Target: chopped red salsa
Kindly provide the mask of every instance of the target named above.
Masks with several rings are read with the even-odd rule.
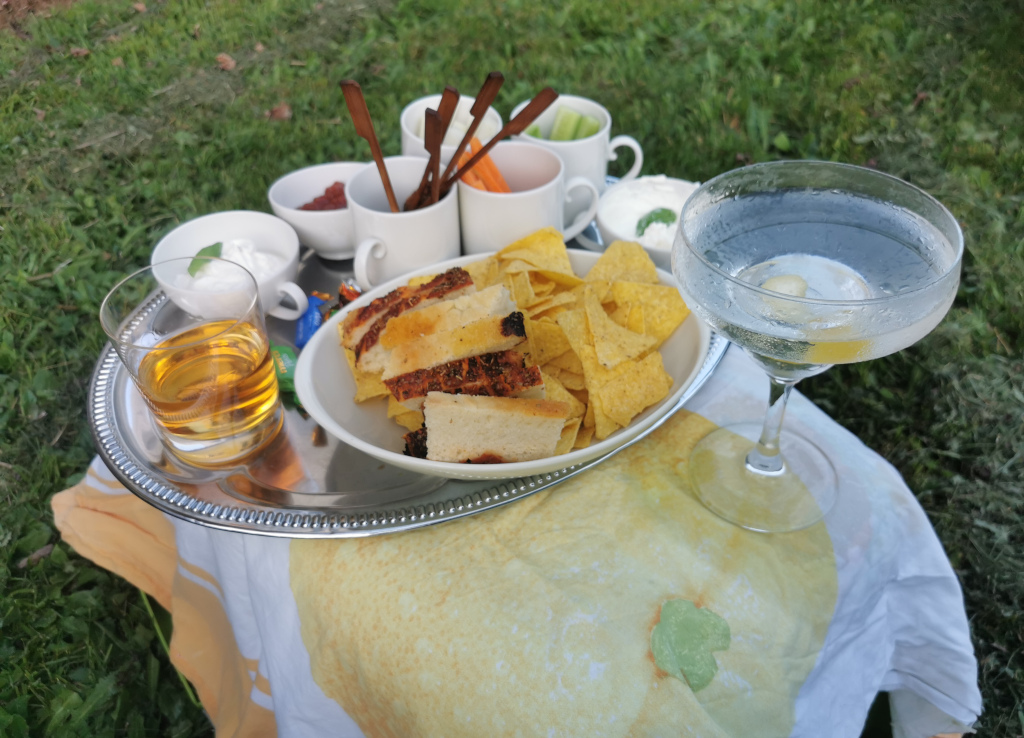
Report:
[[[335,182],[327,188],[323,195],[318,196],[312,201],[301,206],[300,210],[315,211],[343,209],[347,207],[347,201],[345,195],[345,184],[340,182]]]

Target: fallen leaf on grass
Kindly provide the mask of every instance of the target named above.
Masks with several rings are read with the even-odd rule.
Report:
[[[91,53],[89,49],[78,47],[70,49],[71,56],[80,58],[88,56]]]
[[[257,42],[254,47],[254,51],[257,53],[261,53],[265,51],[265,47],[262,43],[258,42]]]
[[[197,22],[192,29],[192,35],[194,39],[198,40],[201,35],[201,25]]]
[[[237,63],[231,56],[225,53],[221,53],[216,56],[216,59],[221,70],[228,71],[235,69]]]
[[[54,544],[49,544],[37,550],[28,556],[18,561],[17,568],[22,569],[26,568],[29,564],[34,564],[50,555],[54,547]]]
[[[286,103],[281,103],[265,113],[265,116],[270,120],[290,120],[292,117],[292,108]]]
[[[35,114],[36,120],[40,122],[44,120],[46,116],[46,112],[44,110],[37,108],[33,108]]]
[[[135,2],[132,7],[139,13],[144,13],[148,10],[145,4],[141,2]]]
[[[113,66],[118,67],[124,67],[124,63],[122,57],[118,57],[114,59],[111,62]]]

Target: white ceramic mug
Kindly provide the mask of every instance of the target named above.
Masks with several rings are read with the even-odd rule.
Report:
[[[620,181],[631,180],[638,176],[643,164],[643,151],[639,141],[627,135],[610,136],[612,118],[608,110],[598,103],[587,98],[571,95],[561,95],[535,121],[543,135],[543,139],[521,134],[514,139],[534,142],[557,153],[564,163],[567,177],[585,176],[602,194],[606,186],[608,163],[618,158],[617,148],[627,147],[633,151],[635,161]],[[548,141],[559,106],[567,106],[583,115],[591,116],[601,124],[598,132],[586,138],[566,141]],[[572,199],[568,208],[569,216],[574,217],[585,209],[587,203],[578,197]],[[529,101],[523,101],[512,112],[513,119]]]
[[[565,166],[559,157],[551,151],[534,143],[519,141],[503,141],[490,150],[490,156],[510,188],[511,193],[497,193],[477,189],[460,181],[458,185],[463,248],[465,254],[482,253],[498,250],[539,229],[550,226],[559,230],[567,241],[577,236],[593,219],[597,211],[599,192],[586,177],[565,178]],[[587,193],[590,204],[573,218],[567,211],[568,196],[574,192]]]
[[[427,157],[428,153],[425,148],[423,130],[426,109],[437,109],[441,99],[440,93],[418,99],[408,104],[403,110],[400,116],[401,140],[401,151],[403,156],[414,156]],[[475,101],[473,97],[461,97],[458,103],[441,148],[441,160],[443,165],[447,165],[456,151],[471,120],[470,110]],[[489,107],[475,135],[484,144],[501,130],[503,123],[501,116],[493,107]]]
[[[173,229],[158,242],[151,255],[151,264],[181,257],[194,257],[202,248],[218,243],[233,241],[250,241],[256,252],[277,258],[278,266],[254,274],[259,287],[261,306],[265,314],[286,320],[295,320],[305,312],[308,306],[308,299],[302,288],[294,281],[298,275],[299,239],[294,229],[285,221],[273,215],[256,211],[225,211],[202,216],[186,222]],[[287,298],[293,303],[292,307],[282,303]],[[253,271],[248,264],[241,264]]]
[[[460,251],[459,210],[457,191],[454,187],[435,204],[407,212],[392,213],[377,166],[369,166],[350,181],[346,189],[349,207],[352,212],[356,245],[353,269],[357,282],[365,290],[419,268],[457,257]],[[385,157],[385,164],[400,209],[420,183],[426,162],[423,157]]]

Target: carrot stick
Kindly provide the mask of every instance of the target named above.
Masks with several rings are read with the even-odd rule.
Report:
[[[477,176],[476,167],[468,171],[462,176],[461,181],[472,187],[483,190],[487,190],[485,183]],[[468,160],[472,156],[471,152],[467,150],[460,155],[458,166],[460,169]]]
[[[468,185],[478,189],[487,191],[488,189],[483,180],[472,170],[470,170],[460,179]]]
[[[488,154],[483,157],[476,163],[471,171],[476,173],[484,183],[489,191],[503,193],[509,193],[510,189],[504,179],[493,160]],[[470,155],[476,154],[482,147],[481,142],[476,137],[472,137],[470,144]]]
[[[462,178],[471,177],[476,180],[476,187],[493,192],[511,192],[507,184],[489,155],[485,155],[474,164],[473,168],[464,174]],[[474,136],[470,142],[470,148],[462,153],[459,158],[459,168],[461,169],[469,160],[475,154],[482,148],[482,143]]]

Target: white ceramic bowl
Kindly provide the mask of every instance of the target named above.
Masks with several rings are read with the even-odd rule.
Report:
[[[306,167],[282,176],[271,185],[267,195],[270,206],[275,215],[289,223],[297,232],[300,242],[314,251],[323,258],[337,260],[352,258],[355,246],[351,212],[347,208],[338,210],[312,211],[300,210],[301,206],[323,194],[327,187],[336,182],[346,183],[368,164],[363,162],[336,162]]]
[[[441,98],[440,93],[418,99],[408,104],[400,114],[401,142],[401,151],[403,156],[414,156],[427,157],[422,130],[425,112],[429,107],[436,110]],[[470,110],[476,99],[471,97],[461,97],[441,149],[441,163],[447,165],[457,148],[471,119]],[[476,137],[484,144],[500,131],[503,125],[502,117],[493,107],[489,107],[476,133]]]
[[[596,220],[598,231],[605,247],[618,240],[639,242],[660,268],[669,270],[672,244],[681,210],[689,195],[698,188],[699,183],[668,177],[664,175],[651,175],[628,181],[622,181],[609,187],[602,195],[599,203]],[[675,213],[675,221],[671,224],[657,224],[649,226],[643,237],[638,237],[636,233],[637,221],[649,212],[659,208],[667,208]]]
[[[620,447],[652,427],[669,414],[699,373],[709,350],[711,335],[707,325],[691,314],[660,348],[665,368],[674,380],[668,397],[639,414],[630,425],[587,447],[561,455],[533,461],[492,464],[466,464],[432,461],[402,454],[404,429],[387,417],[387,400],[379,399],[361,403],[354,402],[355,384],[338,339],[338,326],[347,314],[386,294],[416,276],[437,273],[482,259],[488,255],[465,256],[405,275],[369,291],[337,313],[318,330],[299,355],[295,373],[296,392],[304,408],[325,430],[345,443],[396,467],[427,475],[469,480],[504,479],[552,472],[602,456]],[[575,272],[585,276],[601,256],[592,252],[569,249],[569,258]],[[677,286],[671,274],[659,270],[659,278],[663,284]]]
[[[307,309],[307,296],[295,282],[298,273],[299,239],[294,229],[285,221],[273,215],[257,211],[224,211],[201,216],[177,226],[160,240],[151,254],[151,264],[178,258],[193,257],[203,248],[216,243],[244,239],[251,240],[257,251],[278,256],[282,265],[274,272],[255,276],[258,282],[262,307],[265,313],[287,320],[294,320]],[[156,277],[173,301],[178,302],[174,285],[166,282],[159,273]],[[287,296],[293,305],[282,304],[282,299]]]

